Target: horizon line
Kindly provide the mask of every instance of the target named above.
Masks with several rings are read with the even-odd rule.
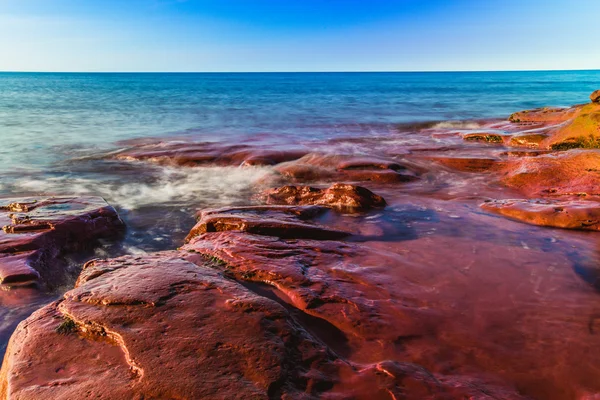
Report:
[[[55,71],[33,70],[24,70],[20,71],[14,70],[0,70],[0,73],[29,73],[52,74],[291,74],[330,73],[334,74],[349,73],[471,73],[482,72],[489,73],[512,72],[591,72],[600,71],[600,68],[594,68],[590,69],[584,68],[580,69],[510,69],[488,70],[367,70],[361,71],[357,70],[353,71],[338,71],[334,70],[328,71],[320,71],[316,70],[312,71]]]

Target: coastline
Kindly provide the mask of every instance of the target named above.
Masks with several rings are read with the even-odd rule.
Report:
[[[209,167],[262,170],[244,204],[216,210],[206,206],[182,248],[87,263],[72,290],[19,325],[8,348],[3,365],[1,394],[37,397],[66,397],[89,392],[115,398],[138,396],[198,398],[213,393],[253,393],[260,398],[281,397],[376,398],[584,398],[600,391],[592,368],[579,360],[596,358],[598,259],[593,230],[599,230],[600,153],[598,149],[600,104],[592,103],[567,109],[548,108],[513,114],[508,120],[479,121],[474,125],[433,125],[385,136],[338,138],[303,145],[267,146],[250,142],[232,144],[200,142],[194,139],[130,142],[107,159],[132,165],[130,174],[154,164],[185,169]],[[3,214],[14,226],[27,225],[41,217],[27,214],[17,221],[7,214],[16,212],[5,204]],[[60,267],[46,274],[37,270],[42,288],[60,277]],[[242,387],[231,383],[230,373],[242,379]],[[340,182],[356,185],[322,190]],[[195,318],[199,309],[206,313],[200,324]],[[45,340],[53,345],[44,351],[39,348]],[[66,332],[56,331],[67,320]]]

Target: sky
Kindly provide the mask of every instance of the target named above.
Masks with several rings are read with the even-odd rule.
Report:
[[[597,32],[600,0],[172,0],[0,0],[0,71],[96,71],[100,72],[133,71],[213,72],[298,71],[427,71],[600,69],[600,40]]]

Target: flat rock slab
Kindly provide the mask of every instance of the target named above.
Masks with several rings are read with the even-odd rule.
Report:
[[[419,172],[408,164],[385,158],[338,154],[309,153],[303,157],[293,161],[280,164],[275,167],[275,171],[291,181],[300,183],[317,182],[337,182],[341,181],[358,182],[393,183],[405,183],[417,180]]]
[[[505,185],[518,190],[530,197],[570,195],[600,195],[600,150],[582,150],[578,149],[543,155],[535,157],[526,157],[513,159],[505,163],[501,171],[501,180]]]
[[[509,120],[514,123],[530,123],[557,124],[567,121],[577,116],[582,106],[576,106],[574,107],[566,108],[546,107],[535,109],[522,111],[511,114]]]
[[[587,230],[600,230],[600,203],[593,201],[559,201],[537,200],[499,200],[487,202],[481,205],[483,209],[494,213],[535,225],[546,226],[570,229]]]
[[[36,399],[64,398],[135,399],[157,398],[194,399],[354,398],[359,399],[489,399],[522,399],[514,391],[456,377],[436,376],[416,365],[387,360],[373,365],[356,365],[339,358],[297,324],[281,304],[257,294],[217,272],[210,261],[192,263],[180,258],[178,252],[165,252],[141,257],[128,256],[108,261],[93,261],[86,266],[75,288],[65,294],[64,298],[41,309],[19,325],[9,344],[0,375],[0,393],[3,398]]]
[[[380,196],[363,187],[347,184],[337,183],[326,189],[317,188],[309,186],[286,186],[269,190],[265,194],[267,204],[308,205],[319,205],[335,209],[339,211],[346,212],[364,211],[375,208],[385,207],[386,203],[384,199]]]
[[[171,141],[161,141],[153,143],[143,143],[120,152],[112,157],[120,160],[137,161],[146,161],[164,165],[173,165],[190,167],[204,165],[234,166],[245,165],[272,165],[297,159],[307,154],[308,150],[301,148],[267,149],[245,144],[228,145],[223,143],[203,142]]]
[[[269,206],[260,206],[238,207],[205,210],[200,213],[198,222],[191,231],[186,240],[187,241],[198,235],[209,232],[240,231],[255,234],[287,238],[291,239],[295,238],[299,239],[303,238],[327,240],[335,240],[350,236],[350,233],[325,227],[309,221],[329,211],[326,207],[312,206],[282,206],[273,205]]]
[[[114,209],[100,197],[51,197],[49,198],[16,198],[0,200],[0,263],[0,282],[6,284],[15,284],[35,281],[41,278],[44,283],[51,284],[61,280],[60,268],[64,266],[63,256],[92,250],[101,239],[113,239],[119,236],[124,229],[124,225]]]

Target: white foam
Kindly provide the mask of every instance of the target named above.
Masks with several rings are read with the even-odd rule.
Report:
[[[249,191],[258,190],[257,186],[262,186],[271,174],[271,169],[266,167],[211,167],[181,168],[165,167],[153,178],[151,183],[141,182],[129,182],[101,181],[94,179],[70,176],[63,176],[44,179],[21,180],[16,183],[16,188],[20,191],[58,195],[92,195],[104,197],[110,204],[129,210],[133,210],[144,206],[157,205],[183,206],[192,205],[226,206],[241,200],[248,200]]]
[[[477,129],[481,127],[479,123],[471,121],[445,121],[436,124],[432,126],[432,129]]]

